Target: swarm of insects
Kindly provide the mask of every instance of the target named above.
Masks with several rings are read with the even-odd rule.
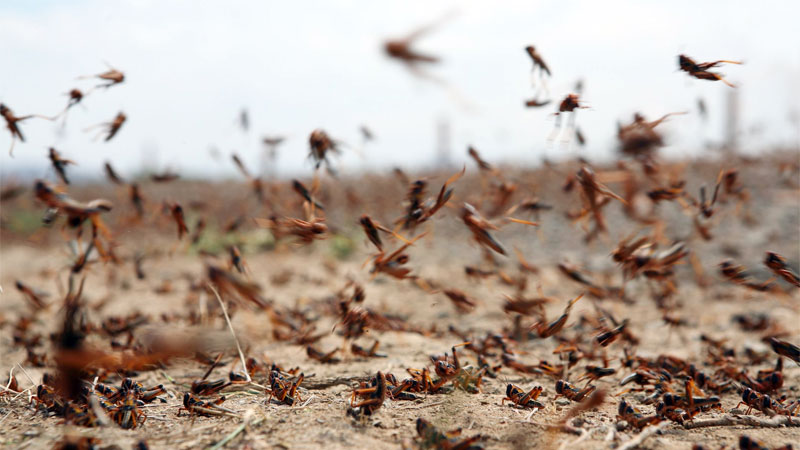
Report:
[[[525,96],[528,109],[555,104],[553,133],[579,145],[534,169],[518,162],[507,164],[477,132],[458,137],[471,140],[459,162],[447,160],[449,129],[439,127],[440,166],[421,170],[417,161],[404,160],[388,174],[334,170],[334,156],[346,149],[391,151],[390,132],[378,142],[372,127],[350,124],[360,149],[317,128],[304,140],[312,166],[292,175],[279,170],[277,151],[289,135],[260,134],[255,149],[246,140],[260,127],[245,108],[236,111],[236,142],[226,139],[209,156],[236,169],[233,179],[211,182],[149,159],[144,173],[104,160],[105,183],[84,184],[75,167],[93,168],[77,147],[44,144],[34,173],[46,179],[27,184],[24,173],[2,174],[0,223],[2,282],[7,284],[0,313],[1,417],[4,443],[52,445],[56,448],[96,448],[119,428],[136,449],[148,449],[144,436],[157,445],[227,447],[306,446],[338,439],[356,447],[403,444],[403,448],[480,449],[483,444],[522,447],[673,446],[677,429],[690,441],[710,426],[786,429],[797,424],[800,405],[795,364],[800,364],[794,316],[800,278],[797,272],[796,153],[736,155],[736,130],[731,130],[722,152],[691,160],[660,157],[670,143],[663,124],[678,111],[653,120],[637,112],[629,122],[577,128],[577,111],[588,108],[581,79],[562,97],[550,96],[551,68],[537,47],[526,46],[534,92]],[[0,109],[14,147],[30,118],[62,119],[58,136],[67,135],[66,113],[131,79],[111,66],[61,97],[53,99],[61,114],[18,116],[4,103]],[[419,76],[447,85],[424,70],[443,59],[417,49],[417,40],[440,24],[435,23],[382,45],[384,53]],[[776,447],[783,434],[759,432],[764,442],[717,428],[713,435],[748,450]],[[699,63],[681,54],[680,68],[694,78],[731,84],[714,70],[729,60]],[[616,135],[614,162],[586,153],[602,126]],[[128,117],[121,111],[95,131],[114,147]],[[68,426],[63,436],[36,435],[28,430],[57,423]],[[704,116],[711,110],[692,93],[690,106]],[[383,127],[387,121],[369,115],[360,121]],[[539,227],[534,231],[503,228],[512,223]],[[414,409],[416,421],[396,420]],[[342,425],[359,432],[341,437]],[[521,44],[508,49],[522,59]],[[617,400],[606,403],[614,386]]]

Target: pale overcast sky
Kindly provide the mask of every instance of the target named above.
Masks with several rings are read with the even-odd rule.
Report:
[[[666,126],[672,155],[697,152],[705,142],[722,140],[725,97],[730,88],[721,83],[695,80],[677,71],[677,55],[684,52],[699,61],[735,59],[746,63],[719,69],[740,89],[741,121],[745,131],[761,131],[742,140],[748,150],[798,143],[798,125],[790,120],[790,111],[800,109],[800,33],[797,25],[800,3],[792,1],[440,1],[225,1],[103,0],[51,1],[7,0],[0,3],[0,37],[3,67],[0,71],[0,99],[18,114],[54,114],[66,105],[65,93],[74,87],[88,88],[93,82],[75,77],[105,71],[104,60],[126,73],[125,83],[93,94],[72,110],[63,133],[53,123],[32,119],[21,125],[28,141],[16,145],[14,159],[6,155],[10,137],[5,128],[0,135],[0,160],[5,178],[28,167],[41,167],[41,175],[47,174],[47,147],[54,146],[79,164],[81,170],[100,173],[103,161],[110,160],[124,174],[140,169],[145,158],[151,165],[184,173],[212,172],[221,176],[236,176],[228,155],[235,149],[253,169],[257,166],[260,135],[288,134],[277,167],[283,173],[311,173],[306,138],[318,126],[334,137],[359,146],[359,126],[364,123],[378,136],[362,157],[347,149],[339,164],[346,170],[396,165],[419,167],[434,159],[437,120],[449,120],[455,161],[465,159],[466,144],[474,144],[487,159],[537,161],[544,155],[555,158],[565,150],[545,140],[553,127],[554,104],[540,110],[525,110],[522,102],[532,94],[529,58],[522,48],[533,43],[553,69],[549,87],[555,102],[570,92],[577,79],[586,80],[583,98],[592,108],[579,111],[577,120],[589,142],[584,154],[594,157],[612,154],[617,119],[627,121],[635,110],[653,118],[668,112],[688,110],[693,114],[673,118]],[[443,58],[430,72],[447,80],[470,103],[469,109],[439,85],[417,78],[383,54],[382,40],[403,35],[420,26],[437,20],[451,10],[458,14],[416,43],[417,49]],[[121,109],[129,118],[117,136],[107,143],[82,130],[91,125],[110,120]],[[237,128],[236,118],[243,107],[250,111],[251,131],[247,136]],[[704,126],[696,113],[696,98],[704,97],[712,118]],[[213,161],[209,147],[217,147],[224,159]]]

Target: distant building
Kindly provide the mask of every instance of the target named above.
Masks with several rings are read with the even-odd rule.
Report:
[[[436,159],[434,163],[437,168],[447,168],[452,165],[451,156],[451,130],[449,120],[442,118],[437,122],[436,135]]]
[[[738,151],[740,130],[740,111],[739,92],[740,88],[734,89],[727,89],[726,100],[726,111],[723,148],[725,152],[734,153]]]

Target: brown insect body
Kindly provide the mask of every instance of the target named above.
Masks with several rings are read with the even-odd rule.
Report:
[[[563,396],[574,402],[581,402],[596,389],[597,386],[589,385],[580,390],[574,387],[568,382],[564,380],[557,380],[555,388],[557,396]]]
[[[723,78],[720,74],[708,71],[711,69],[724,63],[735,64],[741,64],[741,62],[724,60],[720,60],[712,62],[697,63],[686,55],[682,54],[678,57],[680,70],[687,72],[689,75],[698,79],[702,79],[712,81],[721,81],[731,87],[735,87],[735,86]]]
[[[508,383],[506,391],[506,397],[502,399],[501,404],[508,400],[519,406],[526,408],[536,408],[543,409],[544,405],[536,400],[543,390],[542,386],[535,386],[527,393],[519,387]]]

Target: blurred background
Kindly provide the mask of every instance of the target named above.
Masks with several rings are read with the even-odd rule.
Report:
[[[0,75],[0,99],[18,115],[35,114],[56,115],[67,103],[70,88],[88,89],[98,81],[76,77],[106,72],[105,62],[125,72],[125,83],[94,92],[71,110],[65,123],[32,119],[20,124],[28,141],[16,145],[13,158],[9,157],[10,133],[0,133],[0,164],[3,178],[43,177],[50,173],[46,150],[51,146],[78,163],[74,176],[101,177],[104,160],[125,174],[171,169],[185,177],[237,177],[229,156],[235,150],[252,169],[279,175],[310,174],[313,166],[308,157],[308,134],[319,127],[346,144],[336,166],[343,172],[385,169],[398,165],[408,169],[465,161],[467,145],[475,145],[488,160],[534,165],[543,158],[556,159],[580,155],[596,161],[613,156],[617,121],[628,122],[637,110],[652,120],[668,112],[687,111],[687,115],[672,117],[663,128],[668,140],[666,156],[698,155],[729,144],[750,155],[774,147],[800,147],[800,34],[796,27],[800,4],[786,1],[724,2],[528,1],[524,2],[454,1],[288,1],[76,1],[5,1],[0,4],[0,37],[4,65]],[[442,58],[424,70],[447,85],[413,75],[406,67],[384,55],[383,42],[437,21],[440,25],[413,44],[418,51]],[[582,100],[591,108],[578,111],[577,124],[588,141],[584,147],[549,140],[557,104],[582,79]],[[691,78],[677,69],[677,54],[685,53],[698,61],[741,60],[746,64],[719,68],[737,88]],[[536,94],[531,78],[531,61],[523,47],[534,44],[553,72],[546,84],[553,103],[541,109],[526,109],[522,103]],[[129,119],[110,143],[85,128],[110,120],[121,110]],[[263,159],[263,136],[286,136],[275,163]],[[366,126],[377,138],[364,146],[359,127]],[[698,114],[699,98],[708,106],[707,121]],[[239,122],[243,109],[250,120],[246,131]]]

